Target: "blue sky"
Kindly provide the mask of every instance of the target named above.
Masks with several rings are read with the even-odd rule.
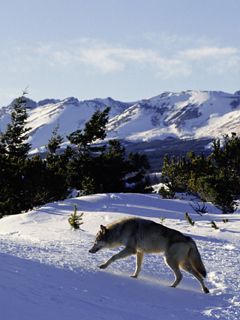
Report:
[[[71,0],[0,0],[0,105],[8,104],[14,97],[20,95],[23,89],[28,86],[29,96],[36,100],[47,98],[62,98],[73,96],[83,99],[110,96],[116,99],[127,101],[150,97],[165,91],[180,91],[189,89],[206,90],[220,90],[232,92],[240,89],[240,0]]]

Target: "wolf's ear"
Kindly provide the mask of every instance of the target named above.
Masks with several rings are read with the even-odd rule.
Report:
[[[100,226],[101,230],[104,234],[106,232],[107,228],[105,226],[101,225]]]

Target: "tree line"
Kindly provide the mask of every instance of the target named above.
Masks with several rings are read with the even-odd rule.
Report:
[[[188,192],[196,195],[204,201],[209,201],[213,203],[222,210],[223,213],[232,213],[236,208],[236,199],[239,199],[240,195],[240,137],[234,133],[230,135],[226,135],[221,139],[215,139],[212,144],[212,150],[210,156],[198,155],[189,151],[187,155],[178,158],[165,156],[163,163],[162,172],[164,182],[168,185],[168,190],[163,188],[160,192],[166,197],[173,197],[176,192]]]
[[[30,157],[29,153],[31,146],[28,142],[30,128],[27,127],[27,120],[26,99],[24,95],[14,101],[11,114],[11,120],[5,131],[0,134],[0,216],[15,214],[28,210],[40,205],[50,202],[65,199],[73,189],[81,190],[82,194],[87,194],[107,192],[120,192],[133,191],[142,192],[146,184],[143,179],[146,171],[149,167],[147,157],[138,153],[127,154],[123,145],[117,140],[113,140],[100,144],[93,143],[98,140],[103,140],[106,136],[106,129],[110,108],[106,107],[103,111],[96,111],[82,129],[74,131],[67,137],[69,144],[63,151],[60,146],[64,139],[58,132],[58,128],[54,129],[51,137],[46,147],[47,151],[45,155],[38,154]]]

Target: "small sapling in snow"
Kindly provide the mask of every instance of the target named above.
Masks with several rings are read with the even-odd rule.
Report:
[[[211,221],[211,224],[212,228],[216,229],[217,231],[219,228],[214,221]]]
[[[160,221],[160,224],[163,224],[165,219],[167,218],[164,217],[159,217]]]
[[[83,223],[82,218],[84,213],[83,212],[79,214],[77,212],[77,207],[78,206],[74,205],[74,211],[70,216],[68,220],[68,221],[72,228],[73,229],[75,230],[80,229],[80,225],[84,224]]]
[[[187,212],[185,214],[185,218],[190,225],[193,226],[194,226],[195,223],[191,218]]]

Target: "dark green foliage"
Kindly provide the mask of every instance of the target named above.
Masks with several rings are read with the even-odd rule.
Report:
[[[220,176],[212,175],[210,176],[202,177],[198,179],[195,183],[193,190],[197,192],[200,197],[205,200],[213,202],[217,206],[221,209],[223,213],[230,213],[234,212],[236,203],[234,200],[235,195],[233,189],[233,180],[231,183],[228,179],[228,177],[225,178]]]
[[[24,205],[24,187],[23,189],[24,182],[23,169],[21,166],[23,162],[15,161],[10,156],[1,155],[0,158],[1,158],[0,185],[0,214],[1,216],[9,214],[14,214],[19,213]]]
[[[146,171],[150,168],[148,160],[146,156],[139,153],[130,153],[128,159],[128,169],[129,177],[125,181],[129,184],[133,186],[129,188],[129,191],[136,192],[145,192],[146,188],[146,186],[150,183],[144,178]]]
[[[234,133],[230,136],[226,135],[221,143],[219,139],[215,140],[213,143],[212,153],[207,157],[203,155],[197,156],[193,153],[189,153],[184,157],[178,159],[165,157],[162,170],[165,181],[171,184],[172,188],[176,191],[184,191],[196,194],[204,201],[211,201],[223,211],[223,213],[232,213],[236,208],[236,204],[235,199],[239,198],[240,194],[240,138]]]
[[[67,166],[70,156],[67,149],[62,155],[59,151],[60,146],[63,141],[63,137],[58,134],[58,127],[53,130],[53,134],[48,143],[47,148],[49,151],[44,161],[46,164],[46,170],[45,181],[44,185],[46,186],[47,190],[48,198],[48,202],[63,199],[67,196],[68,191],[68,187],[66,179],[67,173]]]
[[[100,166],[97,171],[95,175],[97,178],[98,183],[101,188],[99,191],[102,192],[119,192],[124,190],[125,183],[124,179],[127,172],[128,172],[127,167],[128,164],[126,158],[125,148],[121,145],[119,141],[115,140],[110,140],[108,146],[105,151],[102,155],[99,162]]]
[[[85,124],[85,128],[82,130],[77,130],[72,133],[67,137],[68,139],[71,143],[72,144],[77,146],[80,151],[82,149],[84,152],[86,148],[90,148],[90,144],[94,142],[99,139],[103,140],[106,136],[106,125],[108,121],[108,115],[110,110],[109,106],[102,111],[102,112],[98,110],[94,113],[89,121]]]
[[[32,158],[26,160],[24,167],[24,198],[25,208],[23,207],[21,211],[31,209],[35,206],[37,206],[45,203],[47,198],[47,189],[45,186],[46,172],[47,174],[46,164],[39,156],[35,156]]]
[[[159,191],[159,193],[162,197],[164,199],[173,199],[175,196],[175,192],[171,190],[171,188],[168,183],[167,188],[165,187],[161,187]]]
[[[10,124],[8,124],[6,131],[0,135],[0,148],[1,152],[0,159],[0,215],[13,214],[19,213],[21,210],[25,210],[27,206],[25,203],[25,164],[30,146],[26,141],[29,138],[27,133],[30,129],[25,127],[27,116],[25,105],[27,100],[23,96],[15,100],[12,111]]]
[[[99,169],[101,172],[100,166],[101,160],[99,157],[98,152],[102,153],[105,148],[101,146],[99,147],[91,145],[98,139],[104,139],[106,135],[106,126],[108,119],[109,108],[105,108],[102,112],[98,111],[95,112],[90,120],[85,124],[85,128],[82,130],[78,130],[72,133],[67,137],[70,142],[74,148],[68,162],[67,167],[68,174],[67,178],[67,182],[71,187],[83,190],[84,187],[84,192],[90,193],[96,191],[96,189],[93,185],[97,185],[96,180],[97,179],[96,174]],[[91,189],[89,184],[90,180],[92,186]]]
[[[170,159],[167,154],[164,158],[163,162],[162,173],[164,180],[165,184],[166,182],[170,188],[172,193],[179,192],[181,192],[185,190],[187,185],[187,176],[186,178],[187,172],[187,167],[185,158],[180,158],[182,159],[178,160],[174,157]]]
[[[111,140],[105,144],[92,144],[97,140],[106,138],[106,126],[108,119],[109,107],[102,111],[103,112],[98,111],[94,113],[92,117],[86,124],[84,130],[77,130],[68,136],[69,141],[75,146],[75,150],[68,164],[68,175],[67,179],[70,186],[82,190],[84,194],[108,192],[117,192],[126,191],[125,187],[126,183],[131,183],[139,192],[143,190],[146,184],[142,182],[145,171],[149,166],[146,157],[138,154],[131,154],[127,156],[124,148],[118,140]],[[126,175],[131,172],[133,172],[130,178],[126,179]]]
[[[103,140],[106,136],[106,125],[108,121],[109,114],[110,108],[108,107],[101,112],[102,111],[96,111],[92,116],[90,120],[85,124],[84,133],[84,140],[85,144],[91,143],[99,139]]]
[[[78,214],[77,213],[77,208],[75,204],[74,209],[74,210],[73,214],[71,214],[68,220],[69,223],[74,230],[76,230],[80,229],[80,227],[83,223],[82,218],[84,213]]]
[[[50,141],[48,147],[49,152],[45,160],[37,156],[29,158],[28,153],[31,145],[27,143],[29,128],[26,128],[27,113],[26,110],[26,100],[24,96],[15,100],[11,117],[11,121],[6,130],[0,137],[0,147],[1,151],[0,158],[0,215],[16,214],[47,202],[62,199],[67,195],[67,187],[64,169],[66,166],[63,157],[57,155],[56,152],[61,142],[56,130],[53,134],[53,138]]]
[[[57,150],[59,149],[61,144],[64,140],[64,138],[58,134],[58,130],[59,128],[58,126],[53,130],[52,135],[52,137],[50,139],[48,143],[47,148],[49,152],[49,154],[56,154]]]
[[[96,190],[96,185],[94,179],[90,177],[86,176],[84,176],[82,180],[82,188],[81,190],[84,195],[87,195],[94,194]]]
[[[12,158],[14,157],[19,160],[26,159],[27,156],[30,149],[30,144],[26,142],[30,128],[26,128],[25,126],[27,118],[27,114],[25,104],[26,106],[26,100],[23,94],[23,96],[16,99],[14,103],[13,108],[11,115],[11,123],[7,127],[6,131],[0,136],[0,140],[1,150],[7,155]]]

